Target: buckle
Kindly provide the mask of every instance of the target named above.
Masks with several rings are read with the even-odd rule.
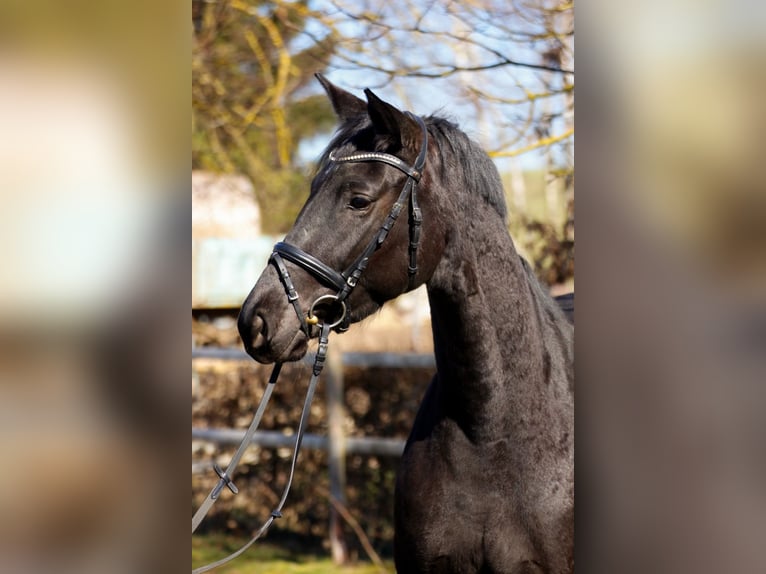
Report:
[[[216,487],[211,494],[211,499],[216,499],[220,494],[220,493],[225,485],[233,494],[238,494],[238,488],[234,484],[231,478],[221,468],[218,464],[214,464],[213,467],[214,470],[220,479],[219,483]]]

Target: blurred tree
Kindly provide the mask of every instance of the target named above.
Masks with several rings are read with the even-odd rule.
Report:
[[[243,172],[252,179],[260,205],[269,212],[270,217],[262,219],[265,233],[283,231],[296,216],[307,187],[306,175],[294,165],[297,148],[301,140],[333,125],[334,117],[324,97],[307,95],[301,90],[326,63],[335,46],[331,36],[312,43],[300,42],[301,34],[310,19],[306,1],[293,2],[250,0],[224,0],[217,2],[192,0],[193,41],[192,55],[192,167],[220,172]]]
[[[410,93],[421,91],[425,79],[433,89],[448,93],[456,103],[468,105],[476,119],[480,142],[496,160],[500,169],[510,174],[511,227],[517,232],[527,230],[526,237],[519,238],[541,277],[558,281],[569,280],[573,276],[574,113],[574,3],[570,0],[405,0],[394,3],[383,0],[326,0],[329,25],[342,19],[355,22],[354,36],[339,39],[335,53],[335,66],[351,69],[363,68],[373,73],[383,86],[395,78],[399,90],[404,79],[410,78],[419,83]],[[519,156],[536,152],[544,165],[543,216],[528,209],[527,197],[531,191],[524,183]],[[549,251],[553,244],[562,251],[554,257],[537,257],[534,252]]]

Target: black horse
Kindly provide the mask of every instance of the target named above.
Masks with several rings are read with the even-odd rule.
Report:
[[[425,282],[431,309],[437,372],[424,397],[405,449],[397,477],[395,508],[395,557],[397,572],[472,573],[571,572],[573,568],[574,493],[573,488],[573,327],[516,251],[506,228],[506,210],[500,178],[490,158],[452,122],[439,117],[421,118],[401,111],[366,90],[366,102],[319,77],[342,124],[321,159],[307,202],[242,307],[238,325],[247,352],[262,363],[298,360],[306,353],[308,341],[321,330],[314,322],[331,323],[337,331],[370,315],[389,300]]]

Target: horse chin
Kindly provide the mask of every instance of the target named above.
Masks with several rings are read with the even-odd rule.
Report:
[[[306,354],[308,350],[308,340],[302,332],[298,332],[286,349],[280,355],[276,362],[281,362],[279,363],[297,361],[303,358]]]
[[[257,362],[265,364],[290,362],[300,360],[305,356],[308,350],[308,341],[305,335],[302,331],[297,331],[286,343],[280,344],[274,340],[264,345],[248,350],[248,352]]]

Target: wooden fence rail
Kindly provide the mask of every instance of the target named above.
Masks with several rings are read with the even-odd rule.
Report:
[[[347,352],[341,354],[341,362],[343,367],[386,368],[396,369],[401,368],[436,368],[433,354],[410,353],[370,352]],[[209,359],[243,361],[253,361],[253,359],[242,350],[234,348],[208,347],[192,347],[192,359]],[[315,354],[309,353],[300,361],[306,364],[313,364]]]
[[[397,457],[401,455],[405,444],[405,440],[390,438],[362,437],[344,437],[346,454],[354,454]],[[216,429],[192,427],[192,440],[205,441],[221,445],[234,446],[239,445],[246,431],[229,428]],[[255,431],[251,444],[264,448],[274,449],[288,447],[292,447],[295,439],[294,435],[289,435],[276,431]],[[302,448],[328,451],[330,442],[330,437],[306,433],[303,439]]]

